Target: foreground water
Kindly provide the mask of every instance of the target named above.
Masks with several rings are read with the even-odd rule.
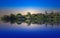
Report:
[[[24,23],[19,24],[13,23],[15,24],[11,24],[8,22],[9,23],[0,22],[0,37],[2,38],[6,38],[4,37],[9,38],[19,38],[17,37],[24,38],[40,38],[40,37],[44,38],[48,37],[49,38],[59,38],[60,36],[60,25],[56,24],[55,25],[51,25],[47,24],[48,25],[44,24],[33,24],[27,25],[29,24],[22,22]]]

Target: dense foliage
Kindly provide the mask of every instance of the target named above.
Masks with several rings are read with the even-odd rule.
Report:
[[[51,13],[47,13],[47,12],[46,10],[45,14],[40,13],[34,14],[30,14],[30,12],[27,13],[27,15],[23,15],[19,13],[15,15],[14,14],[10,14],[8,17],[8,15],[4,15],[1,19],[2,20],[5,22],[10,22],[11,24],[15,23],[20,24],[23,22],[25,22],[29,24],[30,26],[30,23],[36,24],[34,23],[41,24],[56,24],[60,23],[60,13],[56,13],[52,12]]]

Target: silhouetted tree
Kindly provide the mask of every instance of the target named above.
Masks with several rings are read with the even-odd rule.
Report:
[[[3,15],[5,16],[1,17],[1,20],[5,22],[9,22],[10,21],[10,17],[7,15]]]
[[[12,24],[16,22],[16,16],[14,14],[10,14],[10,23]]]

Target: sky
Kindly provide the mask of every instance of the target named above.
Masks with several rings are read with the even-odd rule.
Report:
[[[0,7],[59,7],[60,9],[60,0],[0,0]]]
[[[60,10],[60,0],[0,0],[0,12],[1,16],[3,14],[13,13],[11,12],[15,13],[24,12],[32,12],[30,13],[35,12],[41,12],[45,10],[49,10],[47,11],[52,10]]]

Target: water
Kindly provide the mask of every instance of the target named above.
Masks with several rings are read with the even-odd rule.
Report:
[[[44,38],[56,38],[60,37],[60,25],[56,24],[53,25],[49,24],[40,24],[34,23],[36,24],[30,23],[32,24],[28,25],[29,24],[24,22],[20,24],[15,23],[11,24],[10,22],[0,22],[0,37],[5,38],[3,37],[10,38],[19,38],[17,37],[24,38],[41,38],[39,37]]]

